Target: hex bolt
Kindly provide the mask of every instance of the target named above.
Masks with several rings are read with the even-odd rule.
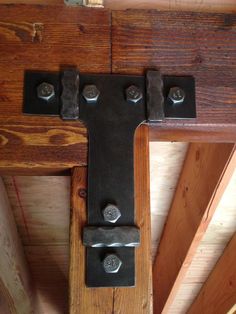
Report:
[[[119,270],[122,264],[122,262],[117,255],[113,254],[107,254],[102,263],[103,265],[104,271],[107,273],[117,273]]]
[[[141,91],[137,86],[133,85],[129,86],[126,90],[126,100],[129,102],[136,103],[140,100],[141,100],[143,96]]]
[[[83,90],[82,94],[85,99],[87,103],[96,103],[100,94],[100,93],[96,86],[94,85],[86,85]]]
[[[119,209],[116,205],[110,204],[108,204],[103,210],[102,212],[104,220],[104,221],[112,223],[114,223],[121,217],[121,213]]]
[[[50,101],[55,95],[54,85],[53,87],[53,85],[46,82],[42,82],[37,88],[37,94],[38,98],[42,99],[46,101]]]
[[[178,104],[183,103],[183,102],[185,98],[185,94],[184,90],[179,87],[175,86],[177,87],[174,87],[170,88],[169,92],[168,97],[171,101],[174,104]]]

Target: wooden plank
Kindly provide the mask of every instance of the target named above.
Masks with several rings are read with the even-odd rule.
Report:
[[[0,142],[1,150],[0,173],[27,174],[27,168],[30,174],[61,174],[75,166],[86,165],[87,153],[87,136],[86,129],[78,122],[63,122],[59,118],[49,117],[31,117],[22,115],[24,70],[34,70],[57,71],[63,66],[77,66],[81,72],[110,72],[111,65],[110,50],[110,13],[105,10],[99,10],[72,8],[64,6],[10,5],[0,5],[0,48],[1,52],[0,69]]]
[[[212,125],[214,126],[206,125],[207,126],[199,125],[193,125],[191,124],[183,126],[179,125],[180,126],[170,126],[163,123],[162,125],[156,124],[157,125],[152,124],[150,128],[150,141],[155,142],[155,141],[188,142],[193,142],[224,143],[231,143],[236,142],[236,134],[234,125],[227,125],[227,127],[224,125]]]
[[[70,251],[69,298],[69,310],[70,314],[84,313],[99,314],[108,314],[113,312],[113,289],[107,288],[98,288],[100,289],[88,288],[85,285],[85,248],[82,243],[82,231],[83,227],[86,223],[86,219],[87,215],[86,210],[86,194],[87,184],[86,186],[87,178],[87,169],[78,167],[73,170],[72,178],[71,203],[71,218],[70,241]]]
[[[228,313],[236,303],[236,291],[235,287],[236,281],[236,266],[235,262],[236,242],[236,233],[233,237],[220,258],[214,268],[207,280],[203,286],[199,294],[193,303],[188,311],[189,314],[200,313],[206,314],[221,313]]]
[[[148,129],[146,126],[142,126],[136,131],[135,144],[135,199],[136,223],[139,227],[141,232],[141,246],[136,249],[136,288],[116,288],[114,291],[114,309],[112,313],[117,313],[132,314],[136,313],[143,314],[152,313],[152,278],[151,245],[150,205],[149,176],[149,142]]]
[[[188,130],[197,129],[200,141],[204,141],[204,132],[209,133],[217,139],[220,130],[227,135],[220,135],[220,139],[235,142],[236,126],[236,32],[236,14],[209,14],[181,12],[168,12],[128,10],[126,11],[116,11],[112,13],[112,71],[118,73],[124,73],[143,74],[147,68],[156,68],[161,70],[163,74],[176,75],[194,75],[196,82],[197,120],[171,120],[160,123],[152,132],[152,139],[162,140],[159,128],[171,129],[168,134],[168,140],[172,140],[171,131],[176,129],[185,133],[185,141],[191,141],[192,133],[187,134]],[[178,134],[176,134],[174,139],[178,141]]]
[[[1,300],[0,309],[1,313],[28,314],[38,310],[38,305],[34,288],[24,254],[18,235],[15,223],[8,200],[2,180],[0,180],[0,231],[1,229],[0,238],[1,253],[0,266],[0,284]]]
[[[105,8],[109,8],[113,10],[137,9],[151,9],[166,10],[183,11],[187,10],[191,11],[210,12],[236,12],[235,5],[235,0],[228,0],[223,2],[222,0],[205,0],[200,2],[197,0],[177,0],[179,1],[171,0],[168,1],[164,0],[144,0],[146,1],[138,0],[104,0],[104,4]]]
[[[86,221],[86,211],[84,195],[84,191],[86,188],[86,173],[85,169],[75,168],[72,179],[72,205],[71,228],[71,234],[70,241],[71,245],[70,270],[70,313],[125,313],[152,313],[152,284],[151,251],[150,221],[149,198],[149,174],[148,151],[149,147],[148,142],[148,128],[144,126],[139,128],[136,135],[135,162],[135,191],[136,213],[136,222],[141,230],[141,246],[136,251],[136,288],[102,288],[96,289],[86,288],[84,280],[85,272],[85,250],[81,242],[81,231]]]
[[[222,0],[205,0],[200,2],[197,0],[178,0],[178,3],[174,0],[169,0],[168,2],[165,0],[144,0],[146,1],[136,0],[121,1],[115,0],[104,0],[106,1],[98,0],[87,0],[87,5],[91,4],[96,6],[96,4],[101,5],[104,3],[105,7],[113,10],[136,9],[153,9],[164,10],[185,11],[183,10],[206,12],[220,12],[231,13],[235,12],[235,4],[234,0],[229,0],[222,2]],[[37,4],[52,5],[64,5],[64,1],[60,0],[0,0],[0,3],[6,4],[15,3]]]
[[[181,282],[190,264],[202,237],[204,234],[224,191],[231,177],[236,166],[236,157],[235,144],[191,144],[186,159],[165,226],[160,243],[154,265],[153,273],[154,279],[154,313],[167,312],[175,296]]]
[[[60,244],[46,245],[44,244],[40,245],[28,245],[24,247],[25,254],[31,270],[33,280],[34,280],[36,291],[38,298],[41,311],[34,314],[42,313],[55,314],[61,314],[68,313],[68,276],[69,254],[69,246],[67,242],[65,245]]]

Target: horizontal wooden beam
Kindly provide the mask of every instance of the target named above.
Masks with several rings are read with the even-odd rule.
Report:
[[[151,140],[163,140],[188,141],[197,140],[203,142],[208,140],[218,142],[235,142],[236,126],[236,56],[234,52],[236,48],[235,29],[236,14],[218,14],[183,12],[170,12],[135,10],[127,10],[125,11],[114,11],[112,15],[112,69],[113,73],[138,74],[144,74],[147,68],[158,69],[165,75],[191,75],[195,77],[196,89],[197,119],[193,120],[168,120],[151,129]]]
[[[190,314],[196,314],[200,313],[205,314],[224,313],[235,313],[236,297],[236,265],[235,261],[236,257],[236,234],[235,234],[225,249],[222,255],[216,264],[210,275],[207,280],[204,284],[199,293],[197,297],[194,301],[187,313]],[[231,310],[234,306],[234,310],[231,312]]]
[[[0,174],[21,174],[28,175],[66,174],[73,166],[85,166],[87,162],[87,133],[85,127],[79,122],[63,122],[58,118],[27,116],[22,115],[24,76],[24,70],[58,71],[67,65],[77,66],[81,72],[143,74],[149,67],[160,69],[163,74],[180,75],[193,75],[196,79],[197,120],[171,120],[150,126],[151,140],[170,141],[187,141],[236,142],[236,71],[234,65],[236,61],[235,52],[234,30],[235,14],[195,14],[179,12],[138,11],[134,10],[111,12],[107,10],[95,10],[75,8],[71,9],[65,6],[15,5],[0,5],[1,26],[0,33],[1,56],[0,63]]]
[[[227,2],[223,2],[219,0],[205,0],[202,4],[197,1],[187,0],[177,2],[173,0],[165,1],[167,0],[148,0],[144,1],[140,0],[123,0],[119,1],[111,0],[104,0],[104,4],[105,8],[109,8],[113,10],[137,9],[151,9],[166,10],[183,11],[190,10],[188,11],[207,12],[235,12],[235,5],[234,0],[227,0]],[[11,0],[0,0],[3,1],[13,1]],[[41,1],[43,0],[36,0]]]
[[[236,166],[236,155],[235,144],[203,144],[197,143],[190,145],[187,155],[169,213],[158,249],[153,269],[154,291],[154,312],[158,314],[162,312],[166,313],[172,303],[183,278],[190,264],[199,244],[201,239],[205,232],[210,221]]]
[[[38,306],[36,294],[28,266],[25,259],[23,248],[20,241],[12,212],[2,180],[0,179],[0,245],[1,249],[0,268],[0,312],[5,313],[26,314],[36,312],[38,311]]]
[[[51,118],[26,116],[17,118],[10,118],[6,116],[0,116],[0,145],[1,149],[0,162],[0,175],[4,174],[41,175],[45,175],[70,174],[70,169],[76,166],[82,166],[87,164],[87,132],[85,127],[79,122],[71,123],[64,122],[57,118]]]

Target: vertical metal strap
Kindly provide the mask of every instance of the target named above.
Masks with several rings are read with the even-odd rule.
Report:
[[[75,70],[69,70],[63,72],[62,80],[62,90],[61,101],[62,105],[61,109],[61,113],[60,113],[63,120],[74,120],[79,118],[79,106],[78,102],[79,88],[79,72]]]
[[[163,86],[163,82],[162,77],[160,71],[148,71],[146,77],[146,81],[147,103],[147,117],[149,122],[159,121],[163,120],[165,116],[164,111],[164,105]]]

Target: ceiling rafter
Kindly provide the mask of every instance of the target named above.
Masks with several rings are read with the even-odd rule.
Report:
[[[154,313],[166,312],[172,303],[179,287],[190,264],[198,246],[209,224],[217,206],[232,175],[236,165],[236,159],[235,144],[215,144],[198,143],[190,145],[172,204],[169,213],[165,227],[163,232],[154,264],[153,273],[154,297]]]
[[[208,313],[228,313],[235,306],[236,294],[235,283],[236,285],[236,265],[235,261],[236,245],[236,232],[225,249],[222,255],[216,264],[214,268],[199,293],[197,297],[194,301],[187,313],[189,314]]]

